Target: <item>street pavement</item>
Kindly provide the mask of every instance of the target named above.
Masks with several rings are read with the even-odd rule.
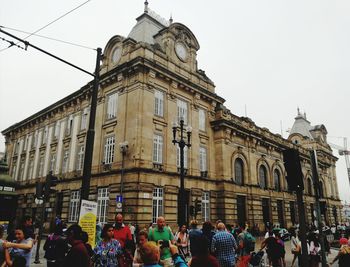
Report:
[[[285,247],[286,255],[285,254],[286,267],[290,267],[292,263],[293,258],[293,254],[291,252],[291,243],[290,241],[286,241],[285,243]],[[331,262],[335,257],[338,253],[338,250],[334,249],[331,249],[331,253],[329,254],[327,258],[327,262]],[[261,237],[257,239],[255,249],[258,250],[261,246],[263,239],[262,237]],[[331,266],[333,267],[339,267],[338,262],[336,262],[336,263]],[[294,266],[298,266],[298,263],[296,259],[296,264],[295,262]],[[266,254],[265,252],[265,256],[266,258]],[[267,264],[266,266],[268,266]],[[320,265],[321,267],[321,264]]]
[[[34,267],[45,267],[47,266],[45,257],[44,256],[43,246],[45,242],[44,238],[41,242],[41,246],[39,253],[40,258],[39,256],[40,263],[34,263],[35,260],[36,246],[33,248],[32,255],[31,266]],[[286,255],[285,258],[286,263],[286,267],[290,267],[292,262],[293,256],[291,252],[291,246],[290,241],[286,241],[285,244]],[[331,262],[337,254],[339,250],[331,249],[331,253],[329,254],[327,258],[327,262]],[[255,250],[256,248],[256,251],[260,248],[263,238],[261,237],[262,238],[257,238],[256,245]],[[333,267],[338,267],[338,262],[336,262],[336,263],[331,266]],[[298,266],[296,261],[296,264],[293,266]]]

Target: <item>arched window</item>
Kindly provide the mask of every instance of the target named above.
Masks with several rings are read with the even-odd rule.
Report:
[[[261,165],[259,169],[259,180],[260,188],[265,189],[267,189],[267,171],[265,166],[263,165]]]
[[[308,178],[307,181],[307,192],[309,195],[313,195],[312,187],[312,183],[310,178]]]
[[[244,164],[242,159],[238,158],[235,161],[234,166],[234,170],[235,180],[236,184],[241,185],[243,185],[244,181]]]
[[[279,170],[275,169],[274,172],[274,182],[275,190],[277,191],[281,191],[281,187],[280,174]]]
[[[319,184],[319,196],[320,198],[324,198],[324,189],[322,181],[320,181]]]

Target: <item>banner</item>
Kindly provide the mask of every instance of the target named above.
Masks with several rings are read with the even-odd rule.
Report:
[[[92,247],[93,249],[95,245],[96,225],[97,213],[97,202],[82,200],[81,204],[79,220],[79,224],[82,228],[83,231],[87,232],[89,237],[88,242]]]

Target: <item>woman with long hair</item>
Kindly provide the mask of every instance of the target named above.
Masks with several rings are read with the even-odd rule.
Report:
[[[13,260],[17,257],[22,257],[25,259],[26,263],[26,267],[30,267],[31,255],[31,250],[33,246],[33,239],[30,237],[25,235],[26,231],[25,231],[24,227],[20,226],[15,228],[15,237],[16,239],[12,242],[4,242],[3,247],[5,248],[6,260],[6,264],[9,266],[13,266]]]
[[[133,262],[133,267],[139,267],[143,266],[143,262],[141,258],[140,251],[141,247],[148,241],[148,234],[147,232],[142,230],[137,235],[137,243],[134,255]]]
[[[179,229],[177,233],[175,234],[175,238],[176,244],[178,248],[180,254],[185,258],[189,255],[189,235],[187,231],[187,227],[186,225],[182,225]]]
[[[291,267],[293,267],[295,263],[296,259],[298,259],[298,265],[301,266],[301,242],[299,238],[299,236],[296,230],[292,229],[294,230],[291,230],[291,251],[293,255],[293,258]]]
[[[309,266],[312,267],[319,267],[319,263],[321,262],[321,257],[320,255],[321,247],[317,237],[316,233],[313,232],[309,234],[308,239],[309,257]]]
[[[118,240],[114,239],[113,236],[113,225],[109,224],[105,224],[102,230],[101,236],[102,240],[98,242],[94,250],[95,255],[93,256],[93,260],[96,267],[114,267],[118,266],[118,261],[117,256],[121,254],[122,254],[121,246]]]

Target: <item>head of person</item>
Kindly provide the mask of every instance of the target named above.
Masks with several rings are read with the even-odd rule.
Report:
[[[157,225],[158,229],[163,229],[165,226],[166,225],[164,217],[158,217],[157,220]]]
[[[348,245],[348,241],[349,243],[348,239],[347,239],[343,237],[344,238],[340,238],[339,242],[341,246],[346,245]]]
[[[123,215],[119,213],[117,215],[116,213],[115,220],[115,224],[117,228],[120,228],[122,226],[123,222]]]
[[[17,226],[15,229],[15,237],[18,242],[22,241],[22,240],[26,239],[25,232],[26,234],[26,232],[23,226]]]
[[[82,231],[81,234],[81,240],[84,242],[82,243],[87,243],[89,238],[88,233],[86,231]]]
[[[111,224],[105,224],[102,230],[101,234],[101,238],[105,240],[109,240],[113,238],[113,225]]]
[[[33,221],[31,216],[24,216],[23,221],[23,225],[27,227],[28,226],[32,226],[33,222]]]
[[[191,220],[190,223],[191,228],[193,229],[197,228],[198,222],[197,220]]]
[[[63,233],[63,224],[61,223],[57,223],[59,224],[55,225],[54,230],[54,234],[57,235],[62,235]]]
[[[160,251],[158,246],[153,242],[147,242],[141,247],[140,248],[140,255],[142,260],[145,265],[153,264],[157,264],[159,262],[160,256]]]
[[[179,232],[185,233],[187,229],[187,226],[185,225],[181,225],[183,226],[179,227]]]
[[[213,230],[213,226],[211,222],[209,221],[207,221],[203,223],[202,227],[202,231],[208,233],[206,232],[211,232]]]
[[[0,240],[2,238],[4,233],[4,229],[3,225],[0,225]]]
[[[74,241],[78,240],[82,240],[82,228],[77,224],[73,224],[66,230],[67,236],[67,240],[71,245]]]
[[[217,224],[217,230],[220,231],[225,231],[226,228],[224,223],[221,222]]]
[[[138,234],[137,238],[137,242],[139,246],[143,246],[148,240],[148,233],[145,231],[140,231]]]

